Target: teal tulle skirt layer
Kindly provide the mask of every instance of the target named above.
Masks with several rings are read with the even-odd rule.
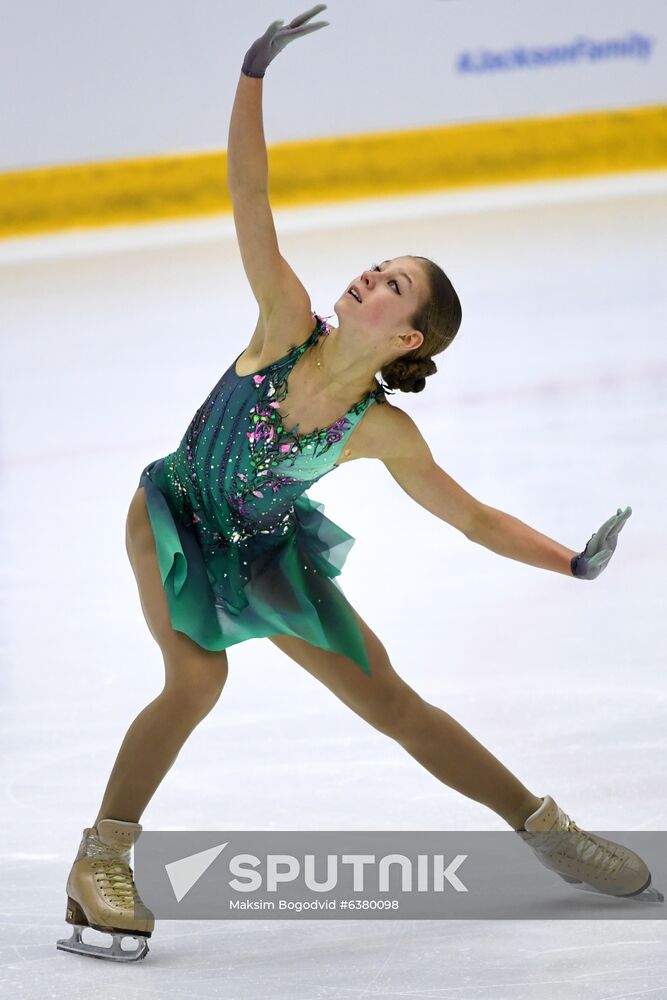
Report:
[[[185,634],[206,650],[220,651],[245,640],[281,634],[297,636],[318,647],[351,658],[366,674],[372,674],[357,617],[336,581],[355,539],[323,514],[324,507],[303,494],[294,501],[293,530],[281,537],[259,535],[225,553],[220,552],[205,558],[193,528],[185,525],[178,515],[178,505],[171,496],[162,458],[144,468],[140,479],[155,540],[158,562],[173,628]],[[230,577],[237,581],[236,592],[229,590],[225,600],[225,583]]]

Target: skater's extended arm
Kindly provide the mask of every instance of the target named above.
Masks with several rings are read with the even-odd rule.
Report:
[[[618,534],[631,514],[631,508],[617,509],[617,513],[611,517],[592,535],[583,551],[570,550],[554,540],[530,527],[511,515],[483,504],[477,511],[475,528],[469,538],[497,553],[531,565],[587,580],[594,580],[605,569],[616,548]]]
[[[467,538],[499,554],[533,566],[588,580],[594,579],[603,571],[615,550],[618,533],[632,512],[630,507],[609,518],[591,538],[582,552],[571,550],[512,516],[476,500],[437,465],[427,444],[413,420],[398,407],[383,408],[386,416],[373,442],[373,455],[382,460],[390,473],[406,493],[423,507],[463,532]]]
[[[476,517],[475,528],[469,538],[496,553],[536,567],[550,570],[572,576],[571,562],[578,552],[569,549],[509,514],[486,505],[481,505]]]

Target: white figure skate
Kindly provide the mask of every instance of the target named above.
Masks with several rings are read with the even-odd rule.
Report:
[[[121,962],[136,961],[145,957],[149,950],[147,940],[154,928],[154,916],[145,906],[137,893],[130,864],[131,848],[143,829],[140,824],[102,818],[95,827],[84,829],[80,847],[67,881],[67,902],[66,921],[74,927],[71,938],[56,941],[58,949]],[[89,944],[81,939],[85,927],[112,934],[113,938],[111,948]],[[126,936],[137,939],[136,950],[122,949],[122,941]]]
[[[664,895],[651,885],[651,873],[642,858],[627,847],[582,830],[559,807],[548,794],[537,811],[526,819],[523,830],[516,831],[535,853],[539,861],[566,881],[580,889],[601,894],[654,902],[664,902]]]

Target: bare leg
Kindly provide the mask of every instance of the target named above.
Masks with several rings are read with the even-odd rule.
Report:
[[[161,693],[140,712],[126,734],[111,773],[94,825],[102,818],[111,818],[128,822],[137,822],[161,781],[174,762],[182,746],[197,724],[206,716],[218,699],[228,676],[227,653],[207,651],[171,626],[166,595],[161,580],[153,535],[144,500],[144,489],[139,488],[132,499],[126,523],[126,549],[137,581],[142,609],[150,630],[162,652],[165,668],[165,686]]]
[[[274,644],[326,686],[361,717],[383,733],[392,737],[440,781],[493,810],[515,830],[521,828],[526,818],[540,806],[542,799],[534,794],[476,739],[447,713],[423,700],[395,671],[381,642],[359,615],[355,613],[364,637],[373,676],[365,675],[354,662],[292,636],[276,635],[270,637]]]
[[[539,808],[543,799],[534,795],[494,756],[452,717],[437,707],[420,699],[418,703],[397,734],[396,739],[411,755],[439,780],[465,795],[487,806],[499,815],[515,830],[521,829],[526,818]]]
[[[215,686],[205,690],[201,682],[195,692],[175,689],[166,689],[153,701],[144,708],[131,725],[124,739],[113,768],[94,825],[102,818],[112,818],[128,822],[139,822],[140,816],[164,777],[175,761],[182,746],[195,727],[216,701],[219,693]],[[182,663],[183,674],[192,678],[192,670]]]

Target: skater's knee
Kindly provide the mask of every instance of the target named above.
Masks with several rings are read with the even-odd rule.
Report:
[[[165,656],[165,685],[164,694],[172,700],[177,711],[185,716],[197,718],[206,715],[213,707],[220,697],[228,676],[227,658],[224,651],[194,658],[180,658],[170,659]]]
[[[388,691],[380,694],[372,706],[366,706],[363,713],[375,728],[389,736],[399,741],[409,737],[423,722],[423,710],[424,703],[420,696],[406,684],[393,684]]]
[[[404,693],[397,721],[397,734],[396,738],[400,741],[412,740],[415,736],[423,733],[428,713],[428,703],[413,689],[409,687]]]
[[[221,688],[209,683],[205,683],[201,685],[190,687],[177,688],[172,687],[163,691],[162,696],[170,705],[175,722],[182,721],[187,724],[195,724],[205,717],[212,709],[220,697]]]

